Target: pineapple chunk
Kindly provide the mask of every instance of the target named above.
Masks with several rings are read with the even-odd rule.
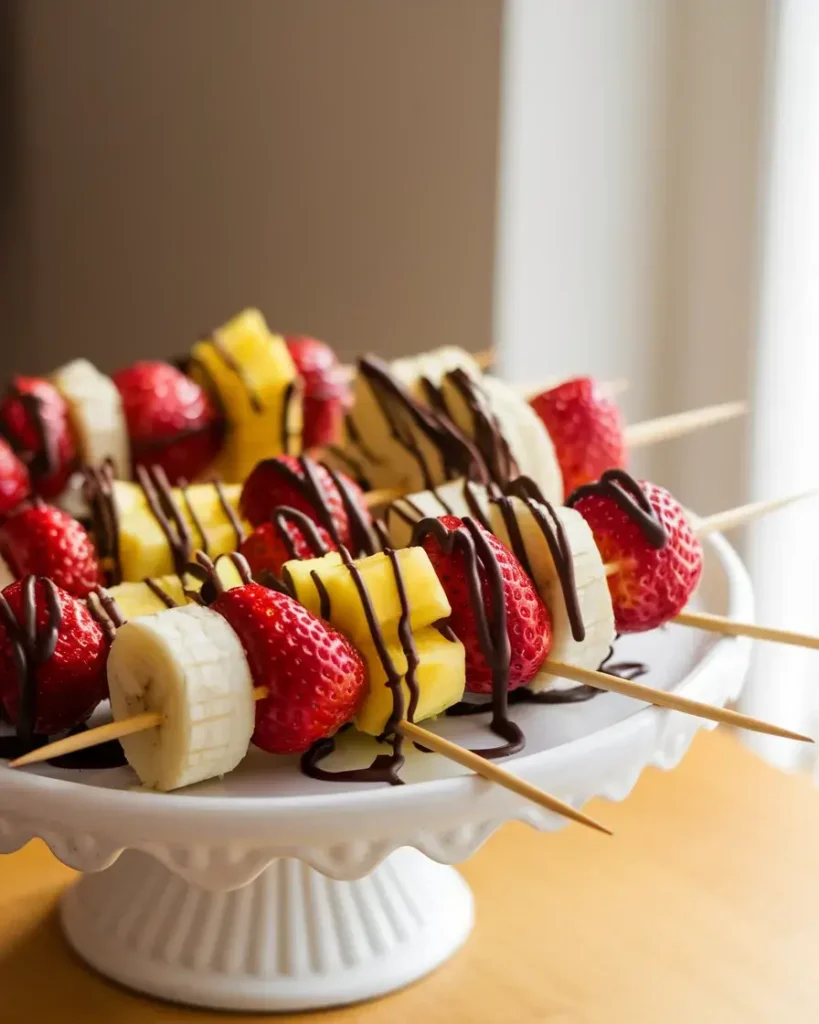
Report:
[[[293,588],[295,599],[316,616],[320,615],[320,597],[311,574],[314,570],[323,581],[328,572],[342,565],[341,555],[336,552],[330,552],[318,558],[288,561],[283,567],[283,576]]]
[[[419,696],[413,719],[419,721],[434,717],[462,699],[465,685],[465,651],[460,641],[452,641],[445,638],[432,626],[415,631],[414,638],[420,661],[416,674]],[[355,721],[360,731],[373,735],[379,735],[384,731],[393,709],[393,695],[380,659],[373,644],[362,645],[361,651],[368,670],[369,687],[367,695]],[[397,671],[404,675],[407,668],[407,659],[400,644],[392,643],[387,646],[390,657]],[[402,680],[405,715],[409,706],[409,691],[406,681]]]
[[[109,589],[109,594],[115,601],[126,620],[153,614],[169,607],[149,586],[145,581],[141,582],[124,582]],[[152,581],[177,605],[187,604],[188,600],[184,593],[182,580],[176,575],[165,576]]]
[[[296,453],[301,449],[302,408],[300,388],[295,366],[283,338],[271,333],[261,313],[254,309],[247,309],[216,331],[216,339],[203,340],[193,345],[190,372],[203,386],[215,392],[225,413],[229,429],[214,469],[223,479],[242,482],[261,459],[284,453]]]
[[[298,599],[312,611],[318,607],[318,596],[308,570],[315,569],[330,597],[330,622],[359,646],[372,643],[372,636],[353,575],[337,556],[332,562],[329,556],[309,562],[289,562],[284,565],[295,582]],[[406,589],[410,612],[411,629],[427,626],[450,615],[451,609],[445,593],[425,551],[419,547],[398,550],[396,554]],[[401,614],[401,605],[393,568],[387,555],[380,552],[355,562],[372,602],[376,618],[386,639],[391,642],[397,640],[397,629]]]
[[[164,530],[150,508],[144,493],[139,485],[116,481],[113,486],[119,526],[119,553],[123,581],[142,580],[147,577],[159,577],[171,574],[175,569],[173,554]],[[206,548],[211,558],[236,549],[236,533],[221,504],[215,487],[211,484],[198,484],[186,487],[187,504],[180,489],[171,489],[172,498],[188,526],[193,550]],[[241,487],[237,485],[223,485],[223,493],[228,504],[237,512]],[[205,532],[204,539],[195,523],[188,508],[188,503]],[[249,524],[242,524],[247,531]]]

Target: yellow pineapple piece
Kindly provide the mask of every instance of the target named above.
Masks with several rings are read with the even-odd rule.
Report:
[[[148,577],[167,576],[175,571],[174,552],[163,525],[150,506],[147,496],[139,484],[115,481],[112,487],[118,522],[118,547],[122,581],[138,581]],[[183,489],[171,488],[171,499],[189,533],[191,550],[204,549],[211,558],[237,549],[237,532],[221,502],[217,488],[212,484],[196,484]],[[222,485],[222,495],[238,519],[238,505],[241,489],[240,485]],[[179,535],[173,517],[168,517],[173,536]],[[247,523],[240,523],[246,533],[250,528]]]
[[[341,555],[336,552],[330,552],[323,556],[311,559],[293,560],[284,564],[283,571],[283,577],[292,588],[297,601],[315,615],[320,615],[321,602],[319,594],[311,574],[314,570],[322,580],[327,572],[342,565]]]
[[[330,600],[330,622],[358,645],[371,642],[372,635],[353,575],[337,555],[332,561],[329,556],[309,562],[287,562],[284,567],[295,581],[298,577],[297,596],[311,611],[317,608],[318,595],[309,570],[314,569],[324,585]],[[450,615],[451,609],[442,586],[423,547],[413,547],[397,551],[396,555],[407,594],[411,629],[427,626]],[[387,641],[397,640],[397,629],[401,614],[401,604],[394,571],[388,556],[380,552],[354,562],[370,597],[376,618]],[[311,569],[298,568],[307,565]]]
[[[301,449],[302,417],[301,383],[283,337],[271,333],[261,313],[255,309],[247,309],[215,331],[213,337],[196,343],[192,349],[190,371],[192,376],[217,397],[225,414],[228,427],[222,450],[214,466],[214,471],[224,479],[236,482],[244,481],[259,460],[284,453],[298,454]]]
[[[146,581],[135,582],[135,581],[124,582],[108,589],[108,593],[114,600],[126,620],[153,614],[173,605],[183,605],[189,603],[183,588],[188,585],[175,575],[170,575],[152,580],[153,587]],[[190,583],[192,587],[198,588],[200,583],[191,579]],[[167,596],[167,601],[163,601],[158,591]]]
[[[416,675],[419,696],[413,719],[419,721],[436,716],[462,699],[465,685],[465,653],[463,645],[458,641],[448,640],[433,627],[416,630],[413,637],[420,660]],[[354,722],[362,732],[377,736],[383,732],[393,711],[393,693],[387,682],[387,677],[378,654],[370,643],[360,647],[367,666],[369,685],[368,694]],[[407,669],[407,660],[400,643],[390,643],[387,648],[395,669],[404,677]],[[404,704],[404,715],[408,713],[410,694],[405,679],[401,682]]]

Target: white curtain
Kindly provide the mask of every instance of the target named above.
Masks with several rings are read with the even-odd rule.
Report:
[[[781,495],[819,481],[819,0],[607,0],[603,4],[566,0],[511,0],[506,4],[496,323],[505,369],[515,380],[580,372],[631,379],[625,410],[634,418],[747,395],[754,405],[750,420],[656,448],[638,467],[704,514],[756,497]],[[755,580],[759,622],[819,632],[818,503],[790,510],[732,539],[748,557]],[[746,712],[809,729],[819,702],[819,653],[761,644],[742,704]],[[795,745],[754,737],[748,740],[769,759],[792,768],[806,754]]]
[[[752,456],[754,496],[785,493],[819,485],[819,242],[819,4],[814,0],[784,0],[773,12],[769,69],[769,125],[765,149],[768,171],[763,197],[763,221]],[[819,633],[819,549],[815,540],[819,523],[819,506],[814,500],[760,524],[752,532],[749,559],[756,587],[757,617],[760,622]],[[743,710],[799,728],[812,729],[819,702],[819,652],[757,644],[752,675],[743,698]],[[748,741],[770,760],[789,768],[801,766],[813,753],[784,741],[754,737]]]

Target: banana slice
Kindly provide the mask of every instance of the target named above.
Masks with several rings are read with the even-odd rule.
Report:
[[[255,713],[252,676],[240,641],[224,618],[214,611],[194,604],[164,611],[126,623],[117,632],[109,653],[108,678],[112,710],[117,721],[150,710],[163,715],[162,726],[121,739],[128,761],[144,785],[164,792],[231,772],[245,756],[254,729]]]
[[[615,636],[614,616],[604,564],[587,523],[573,508],[561,507],[548,508],[531,498],[512,497],[493,501],[490,510],[491,529],[501,541],[513,550],[532,576],[542,599],[551,613],[553,628],[553,643],[549,657],[570,665],[596,670],[605,659]],[[572,688],[575,684],[542,672],[529,685],[535,692],[555,688]],[[578,624],[583,627],[573,635],[572,614],[569,607],[574,593],[576,597],[575,628]]]
[[[559,506],[564,500],[562,475],[551,438],[541,420],[517,389],[495,377],[484,376],[481,385],[500,432],[508,446],[509,452],[517,467],[517,474],[533,479],[546,500]],[[476,436],[476,429],[473,425],[472,436]]]
[[[115,475],[118,479],[130,479],[130,457],[128,433],[119,392],[111,379],[101,373],[88,360],[80,358],[72,361],[53,373],[50,380],[66,400],[81,449],[80,454],[84,464],[97,467],[109,459],[114,463]]]
[[[414,527],[422,518],[452,515],[459,517],[470,516],[491,530],[489,519],[489,499],[486,487],[462,478],[416,494],[407,495],[393,502],[385,509],[384,520],[391,544],[396,548],[404,548],[410,544]]]

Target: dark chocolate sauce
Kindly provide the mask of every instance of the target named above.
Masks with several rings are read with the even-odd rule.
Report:
[[[174,500],[171,488],[164,470],[158,466],[147,468],[139,465],[136,470],[137,480],[144,493],[149,509],[165,535],[172,557],[175,571],[181,576],[193,550],[193,537],[184,516]]]
[[[403,384],[394,377],[385,363],[372,355],[359,359],[358,372],[368,384],[386,422],[391,436],[417,463],[425,489],[433,487],[440,472],[431,466],[427,455],[418,442],[416,431],[420,433],[440,456],[441,470],[446,479],[463,476],[483,482],[488,479],[487,468],[476,445],[446,416],[418,401]],[[368,456],[351,415],[347,418],[347,431],[350,441]]]
[[[240,546],[245,538],[245,532],[240,519],[232,505],[228,501],[223,488],[221,482],[213,479],[212,483],[218,499],[221,510],[232,527],[235,534],[235,546],[237,550]]]
[[[114,495],[114,466],[111,460],[106,460],[99,468],[85,467],[83,494],[90,510],[91,526],[101,565],[105,574],[106,584],[110,586],[122,582],[122,573],[119,538],[119,513]]]
[[[654,509],[637,481],[622,469],[610,469],[603,473],[599,481],[582,485],[570,494],[565,502],[567,506],[574,507],[584,498],[591,496],[604,497],[614,502],[641,530],[647,544],[656,549],[662,549],[667,542],[667,535],[663,526]]]
[[[172,596],[164,590],[157,580],[147,576],[143,581],[150,591],[168,608],[173,608],[179,605]]]
[[[303,395],[303,387],[297,379],[287,384],[282,400],[281,445],[282,451],[286,454],[298,454],[301,449],[302,429],[292,430],[293,412],[293,402],[301,403]]]
[[[415,528],[411,544],[418,545],[428,536],[432,536],[446,553],[457,549],[462,555],[472,610],[476,625],[480,648],[492,672],[491,730],[507,741],[504,745],[474,752],[488,758],[504,757],[522,750],[525,744],[525,738],[521,730],[508,716],[508,689],[512,654],[504,598],[504,582],[500,567],[490,544],[479,526],[469,517],[464,517],[462,526],[450,532],[438,519],[424,519]],[[486,581],[490,598],[489,602],[484,601],[481,582],[481,570]],[[487,603],[491,608],[491,615],[487,610]]]
[[[363,506],[359,495],[354,492],[344,477],[334,471],[331,467],[324,465],[324,469],[328,472],[341,497],[343,506],[348,518],[351,543],[356,554],[373,554],[381,547],[375,542],[372,532],[372,519],[367,510]]]
[[[187,488],[187,481],[183,479],[177,483],[177,489],[190,519],[196,531],[201,539],[200,549],[206,554],[208,553],[208,539],[203,525],[197,513],[190,500]],[[167,489],[170,497],[170,488]]]
[[[48,764],[54,767],[71,770],[105,770],[123,767],[128,763],[121,745],[116,739],[84,750],[77,751],[49,760]],[[70,731],[69,735],[74,735],[86,731],[87,726],[82,725]]]
[[[104,632],[109,643],[113,641],[117,629],[124,625],[126,620],[115,600],[103,587],[96,585],[86,599],[86,605],[89,612]]]
[[[446,378],[459,393],[466,403],[472,417],[474,442],[488,470],[490,480],[501,486],[517,476],[519,471],[508,443],[490,406],[488,398],[479,382],[462,368],[457,368],[446,374]]]
[[[21,594],[22,622],[18,621],[5,597],[0,593],[0,621],[5,628],[12,649],[19,694],[19,703],[16,728],[17,736],[24,746],[33,743],[37,720],[37,692],[36,671],[38,666],[48,661],[56,649],[62,617],[61,605],[56,587],[50,579],[29,576],[24,579]],[[47,619],[44,627],[38,634],[37,621],[36,582],[42,586],[47,607]]]
[[[328,553],[330,549],[319,533],[313,520],[297,509],[287,506],[281,506],[274,511],[272,518],[272,523],[278,535],[284,544],[290,559],[297,560],[301,558],[295,544],[294,532],[300,534],[310,549],[311,557],[320,557]]]
[[[20,402],[26,418],[34,427],[38,441],[37,448],[34,452],[20,444],[19,438],[5,425],[0,422],[0,434],[26,465],[31,476],[35,481],[47,476],[56,471],[60,464],[57,438],[49,421],[44,414],[42,398],[33,393],[24,393],[13,383],[8,389],[7,398]]]
[[[573,638],[577,642],[582,642],[586,635],[576,586],[571,546],[562,523],[554,507],[545,498],[533,480],[526,477],[519,477],[506,487],[507,495],[514,496],[525,504],[547,543],[559,582]],[[528,575],[534,580],[534,576],[526,557],[525,546],[513,507],[508,497],[493,498],[501,511],[514,552],[523,565]]]

